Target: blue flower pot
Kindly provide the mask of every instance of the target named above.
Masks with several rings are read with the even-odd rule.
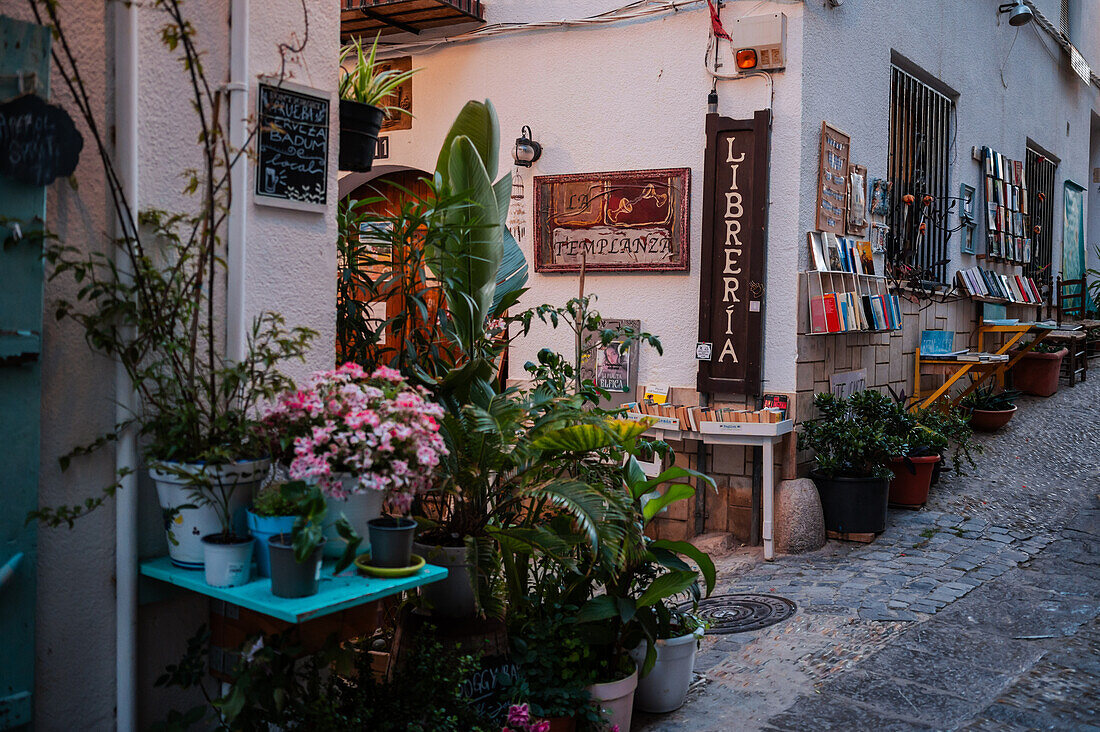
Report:
[[[270,557],[268,539],[273,536],[280,534],[291,534],[297,516],[262,517],[255,514],[249,510],[247,514],[249,530],[255,541],[255,556],[259,575],[263,577],[270,577]]]

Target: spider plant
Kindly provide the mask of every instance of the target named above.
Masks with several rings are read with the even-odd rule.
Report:
[[[342,51],[340,58],[342,76],[339,87],[340,98],[378,107],[391,117],[400,113],[411,114],[403,108],[385,104],[399,86],[411,78],[419,69],[403,71],[396,69],[378,70],[379,63],[376,58],[380,33],[367,51],[361,38],[357,38]],[[353,57],[355,65],[348,69],[343,68],[344,62]]]

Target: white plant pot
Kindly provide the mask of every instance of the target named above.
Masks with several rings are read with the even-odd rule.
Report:
[[[421,595],[430,606],[434,616],[450,618],[467,618],[476,615],[476,603],[473,582],[473,566],[468,563],[465,546],[451,547],[424,544],[414,541],[413,552],[425,558],[428,563],[446,568],[448,572],[447,577],[440,581],[424,585],[420,589]]]
[[[342,556],[346,544],[336,530],[335,524],[342,514],[352,527],[363,538],[362,551],[366,551],[369,546],[368,522],[381,516],[385,494],[381,491],[371,490],[362,493],[350,494],[346,499],[326,498],[328,509],[323,523],[325,542],[324,556],[331,558]],[[346,476],[343,480],[346,488],[349,483],[354,484],[357,479]]]
[[[208,479],[232,490],[229,502],[233,532],[243,536],[247,535],[246,509],[255,490],[267,476],[270,460],[257,460],[212,467],[194,463],[165,463],[150,466],[149,472],[156,485],[160,505],[164,515],[164,523],[170,559],[177,566],[189,569],[202,569],[205,563],[202,537],[221,531],[221,525],[214,505],[196,502],[196,486],[190,476],[198,476],[204,473]],[[192,504],[195,508],[178,508]]]
[[[618,725],[621,732],[629,732],[631,725],[633,702],[635,691],[638,684],[638,671],[636,667],[634,671],[628,678],[606,683],[600,683],[589,686],[588,690],[591,700],[599,706],[603,718],[609,726]]]
[[[254,543],[251,538],[230,544],[217,543],[211,540],[219,535],[215,534],[203,538],[205,580],[208,585],[215,587],[235,587],[248,583],[251,577],[251,568]]]
[[[667,713],[679,708],[684,703],[693,677],[694,665],[700,634],[690,633],[673,639],[660,639],[656,641],[657,658],[649,674],[639,679],[634,699],[634,708],[650,713]],[[644,642],[632,651],[631,655],[640,668],[644,664],[647,647]]]

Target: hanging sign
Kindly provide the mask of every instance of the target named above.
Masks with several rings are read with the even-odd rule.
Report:
[[[699,342],[714,344],[711,360],[699,362],[698,389],[704,392],[758,394],[761,383],[764,286],[770,111],[756,111],[753,120],[733,120],[713,114],[707,116],[707,143],[704,167],[704,190],[700,295],[700,317]]]
[[[257,134],[256,203],[312,211],[325,212],[327,199],[330,101],[324,93],[285,83],[278,87],[260,83],[258,89],[260,127]]]
[[[83,145],[82,137],[68,113],[61,107],[47,104],[42,98],[28,93],[0,105],[0,174],[30,186],[44,186],[58,178],[70,176],[76,168]]]

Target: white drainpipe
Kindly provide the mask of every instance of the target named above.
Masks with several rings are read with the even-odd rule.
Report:
[[[245,306],[246,253],[247,231],[247,205],[249,198],[247,187],[248,159],[242,156],[230,170],[231,199],[227,225],[227,279],[227,355],[230,361],[238,362],[244,358],[247,344],[248,322]],[[229,144],[234,154],[245,147],[248,137],[247,121],[248,111],[249,0],[231,0],[230,54],[229,65]]]
[[[130,429],[121,434],[116,451],[116,470],[127,474],[116,494],[116,708],[117,730],[127,732],[138,729],[136,710],[136,672],[137,596],[137,458],[135,437]],[[123,192],[135,217],[138,209],[138,100],[139,96],[137,3],[115,3],[115,92],[114,96],[116,137],[115,161]],[[120,422],[131,417],[134,398],[131,383],[125,370],[119,363],[116,367],[116,420]],[[119,221],[118,225],[124,234],[133,230],[134,222]],[[125,273],[126,260],[119,257],[118,265]]]

